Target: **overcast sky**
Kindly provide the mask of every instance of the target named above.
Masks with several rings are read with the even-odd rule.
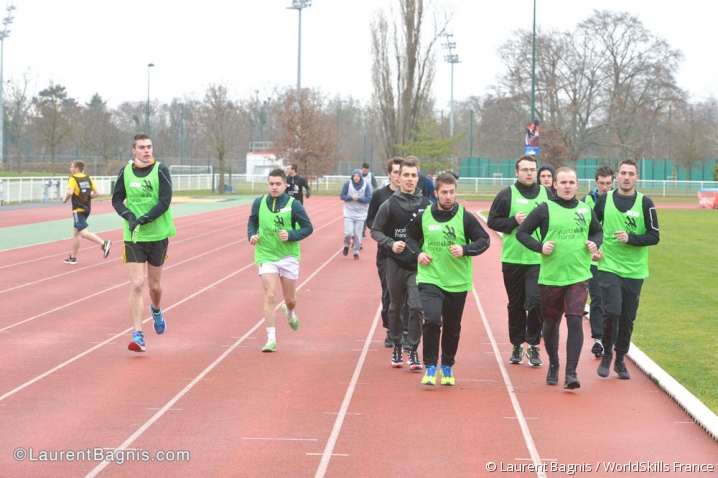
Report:
[[[260,98],[277,86],[295,86],[297,78],[297,10],[287,9],[292,0],[204,0],[199,2],[159,0],[16,0],[9,37],[4,41],[4,80],[16,79],[29,71],[33,80],[33,94],[47,86],[51,80],[66,87],[69,95],[84,103],[97,91],[113,107],[123,101],[146,101],[148,85],[148,63],[155,63],[150,72],[150,97],[165,102],[186,96],[201,97],[209,84],[225,84],[238,96],[246,97],[258,91]],[[673,48],[679,49],[686,55],[678,74],[678,85],[690,92],[694,100],[704,99],[718,92],[718,63],[715,59],[715,36],[713,27],[718,16],[718,0],[657,1],[653,0],[537,0],[537,25],[542,28],[572,29],[596,8],[635,13],[650,31],[665,38]],[[377,9],[395,4],[397,0],[317,0],[302,12],[302,87],[318,87],[325,92],[368,101],[371,94],[370,21]],[[454,99],[483,94],[503,68],[495,52],[518,29],[532,28],[533,0],[434,0],[438,4],[450,5],[455,13],[450,26],[460,60],[454,71]],[[438,108],[448,108],[450,93],[450,65],[443,61],[444,50],[439,50],[435,88]]]

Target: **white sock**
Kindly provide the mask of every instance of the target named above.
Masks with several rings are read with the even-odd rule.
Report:
[[[268,327],[266,328],[268,339],[268,340],[275,341],[276,341],[275,331],[275,327]]]
[[[291,309],[287,308],[287,314],[289,318],[293,317],[294,313],[294,309]]]

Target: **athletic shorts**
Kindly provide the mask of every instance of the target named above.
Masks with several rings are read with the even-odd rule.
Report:
[[[87,220],[88,215],[84,212],[73,212],[74,228],[80,231],[84,230],[88,227]]]
[[[578,283],[565,286],[559,286],[539,285],[541,308],[543,319],[547,322],[558,322],[564,314],[567,316],[572,315],[579,316],[583,316],[588,293],[588,281],[583,281]]]
[[[271,273],[276,273],[281,277],[285,277],[292,280],[298,279],[299,267],[299,261],[293,256],[286,256],[278,261],[262,263],[259,267],[259,275]]]
[[[128,241],[124,241],[124,248],[123,259],[124,263],[148,263],[153,266],[158,267],[162,266],[167,257],[168,243],[168,238],[160,241],[146,242],[139,242],[135,243]]]

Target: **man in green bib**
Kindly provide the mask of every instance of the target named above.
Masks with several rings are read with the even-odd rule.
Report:
[[[142,294],[145,282],[145,262],[148,287],[151,301],[150,308],[155,332],[160,335],[166,331],[166,324],[160,305],[162,295],[161,278],[163,265],[167,255],[169,237],[174,236],[176,232],[171,213],[172,185],[169,169],[160,162],[156,162],[153,156],[153,147],[151,139],[146,134],[139,134],[134,137],[133,149],[134,160],[120,171],[116,181],[112,202],[114,209],[124,220],[124,258],[130,277],[130,312],[134,328],[134,335],[127,349],[137,352],[144,352],[146,347],[142,328],[143,311],[144,307]]]
[[[502,271],[504,283],[508,298],[508,317],[509,339],[513,347],[509,363],[514,364],[523,364],[524,349],[523,343],[529,344],[526,352],[530,366],[537,367],[542,365],[538,347],[541,337],[542,320],[540,314],[540,300],[538,286],[538,278],[540,267],[540,254],[527,249],[516,240],[516,231],[525,218],[536,206],[547,201],[551,194],[546,188],[536,182],[537,168],[537,159],[526,154],[518,159],[515,166],[515,173],[517,177],[515,184],[500,191],[492,203],[487,222],[488,227],[503,234],[502,251]]]
[[[598,275],[598,261],[592,261],[591,269],[592,277],[589,281],[589,295],[591,300],[589,312],[589,320],[591,331],[591,336],[594,340],[591,351],[597,359],[603,356],[604,348],[602,343],[603,329],[603,310],[601,304],[601,292]],[[614,180],[614,173],[611,167],[606,165],[602,165],[596,169],[595,176],[596,188],[590,191],[582,200],[593,209],[598,198],[612,189]]]
[[[299,321],[294,311],[296,307],[296,281],[298,277],[300,253],[299,241],[309,236],[313,231],[313,227],[301,202],[286,193],[286,173],[281,169],[275,169],[268,174],[268,189],[269,193],[254,200],[248,222],[248,242],[255,247],[255,262],[259,268],[259,273],[264,290],[264,314],[266,330],[268,339],[261,352],[276,352],[276,297],[280,283],[285,303],[281,307],[292,330],[299,330]]]
[[[544,344],[550,360],[546,383],[550,385],[558,385],[559,358],[558,354],[559,331],[562,315],[566,315],[568,330],[564,389],[575,389],[581,387],[576,371],[583,343],[582,317],[588,293],[588,281],[591,277],[590,267],[592,255],[597,253],[602,240],[601,225],[589,206],[574,197],[578,187],[576,170],[564,167],[556,171],[555,180],[556,196],[535,208],[519,226],[516,237],[519,242],[530,250],[541,254],[541,266],[538,280],[542,314],[544,321],[543,332]],[[538,241],[533,235],[539,229],[542,241]]]
[[[407,229],[407,246],[417,259],[418,263],[417,281],[424,318],[422,326],[423,338],[423,360],[426,371],[421,383],[432,386],[436,384],[440,342],[441,344],[441,385],[455,386],[453,369],[460,336],[462,318],[467,292],[473,288],[472,257],[480,255],[487,250],[491,240],[474,215],[456,202],[457,181],[450,172],[438,174],[435,183],[435,194],[437,202],[417,216]]]
[[[638,163],[632,159],[625,159],[619,163],[617,173],[618,189],[609,192],[598,198],[594,210],[604,229],[604,242],[599,252],[601,256],[598,263],[599,279],[603,312],[603,335],[602,342],[605,349],[601,362],[597,370],[599,376],[608,377],[615,347],[615,357],[614,370],[620,379],[631,379],[623,357],[628,353],[643,281],[648,275],[648,247],[658,244],[660,239],[656,209],[651,199],[636,191],[635,187],[638,179]]]

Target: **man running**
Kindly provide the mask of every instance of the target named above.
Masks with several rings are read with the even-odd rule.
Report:
[[[416,282],[417,266],[416,256],[406,246],[406,229],[413,218],[431,204],[416,187],[418,176],[418,164],[415,160],[407,158],[400,165],[400,188],[385,202],[380,206],[372,226],[371,235],[380,247],[384,247],[388,257],[386,265],[386,279],[390,297],[390,305],[388,313],[389,326],[393,341],[393,347],[391,365],[395,368],[403,367],[402,324],[402,312],[407,301],[409,309],[409,317],[407,342],[409,355],[409,368],[413,371],[424,370],[418,355],[418,346],[421,340],[422,312],[418,289]]]
[[[456,202],[457,181],[451,173],[445,172],[438,176],[435,183],[437,202],[415,219],[408,228],[407,247],[416,255],[418,263],[417,281],[424,318],[422,329],[423,335],[423,360],[426,371],[421,383],[432,386],[436,384],[439,350],[441,342],[441,385],[455,386],[453,367],[460,337],[461,323],[467,292],[473,288],[472,257],[487,251],[491,240],[474,215]]]
[[[590,268],[591,258],[601,244],[602,235],[601,226],[589,207],[574,197],[579,185],[575,169],[563,167],[556,171],[555,187],[558,195],[534,209],[519,226],[516,237],[519,242],[531,250],[541,254],[541,265],[538,281],[540,293],[542,316],[545,321],[543,328],[544,343],[550,360],[546,383],[557,386],[560,361],[558,356],[559,332],[562,316],[566,315],[568,330],[564,389],[581,388],[576,371],[583,343],[582,317],[588,293],[588,280],[591,276]],[[536,240],[533,235],[536,230],[540,230],[541,241]]]
[[[162,291],[161,280],[163,265],[167,257],[169,238],[176,234],[171,214],[172,184],[169,169],[163,163],[155,161],[152,142],[149,136],[140,133],[134,137],[133,149],[134,161],[126,166],[118,174],[112,199],[113,208],[124,220],[124,258],[130,278],[130,314],[135,332],[128,346],[129,351],[144,352],[146,348],[142,327],[143,291],[145,280],[145,262],[148,288],[151,301],[150,309],[156,334],[163,334],[166,329],[166,322],[163,316],[161,306]]]
[[[299,319],[295,313],[296,303],[296,282],[298,278],[300,253],[299,241],[309,236],[314,230],[302,203],[286,194],[286,173],[280,169],[275,169],[268,174],[268,194],[254,200],[248,222],[248,242],[255,247],[255,262],[259,268],[259,274],[264,290],[264,315],[267,337],[267,341],[261,352],[276,352],[276,299],[279,286],[281,285],[284,302],[282,309],[292,330],[299,330]]]
[[[364,233],[367,214],[372,195],[372,189],[369,183],[364,180],[361,170],[355,169],[352,174],[351,178],[345,183],[340,193],[340,197],[344,204],[343,210],[344,216],[344,226],[343,255],[347,257],[350,247],[353,251],[353,259],[359,260],[359,252],[362,247],[362,238]]]
[[[598,275],[598,261],[592,261],[591,268],[592,276],[588,283],[589,293],[591,299],[589,313],[589,322],[591,330],[591,336],[594,340],[591,351],[596,358],[601,358],[604,352],[604,348],[602,343],[603,327],[603,313],[601,305],[601,290]],[[614,178],[614,172],[609,166],[603,165],[596,169],[595,174],[595,180],[597,187],[589,192],[582,200],[593,209],[598,198],[612,189]]]
[[[615,346],[615,360],[613,368],[619,379],[631,379],[624,360],[629,348],[644,278],[649,275],[648,260],[648,247],[658,244],[660,239],[656,209],[651,199],[636,191],[635,187],[638,179],[638,163],[632,159],[624,159],[619,164],[617,172],[618,188],[599,197],[594,209],[597,217],[602,223],[604,231],[604,243],[599,251],[601,255],[598,266],[603,312],[603,335],[602,342],[605,350],[597,372],[600,377],[608,377]]]
[[[366,224],[370,231],[377,213],[380,206],[393,195],[396,190],[400,188],[399,175],[400,166],[403,158],[399,157],[393,157],[387,164],[387,172],[391,182],[387,186],[380,188],[373,192],[367,213]],[[382,305],[381,314],[383,327],[387,330],[384,343],[385,347],[393,347],[393,340],[389,329],[388,318],[388,312],[390,304],[390,297],[386,281],[386,269],[387,255],[384,247],[377,246],[376,264],[382,292],[381,301]]]
[[[306,179],[298,174],[298,168],[296,164],[292,164],[287,167],[286,182],[286,193],[291,197],[297,200],[302,205],[305,195],[304,191],[306,190],[306,198],[309,198],[311,193],[311,189]]]
[[[100,245],[103,252],[103,257],[106,258],[109,254],[111,247],[111,241],[105,241],[93,233],[88,230],[87,218],[89,217],[91,210],[91,200],[99,195],[96,185],[92,178],[84,174],[84,161],[77,160],[72,162],[69,169],[71,175],[68,181],[68,189],[66,194],[62,201],[63,204],[71,199],[72,208],[74,223],[72,249],[69,258],[65,259],[64,263],[73,265],[77,263],[77,255],[80,245],[80,239],[84,238]]]
[[[550,193],[547,189],[536,182],[537,161],[533,156],[525,155],[516,160],[515,173],[517,177],[515,184],[500,191],[492,203],[487,222],[488,227],[504,234],[502,248],[502,270],[504,283],[508,297],[508,316],[509,338],[513,348],[509,363],[514,364],[523,364],[524,351],[523,346],[525,341],[528,345],[526,353],[529,359],[529,365],[537,367],[542,365],[538,347],[541,337],[542,320],[540,314],[540,299],[538,285],[538,279],[540,268],[540,254],[527,249],[516,240],[517,229],[531,210],[548,200]]]

